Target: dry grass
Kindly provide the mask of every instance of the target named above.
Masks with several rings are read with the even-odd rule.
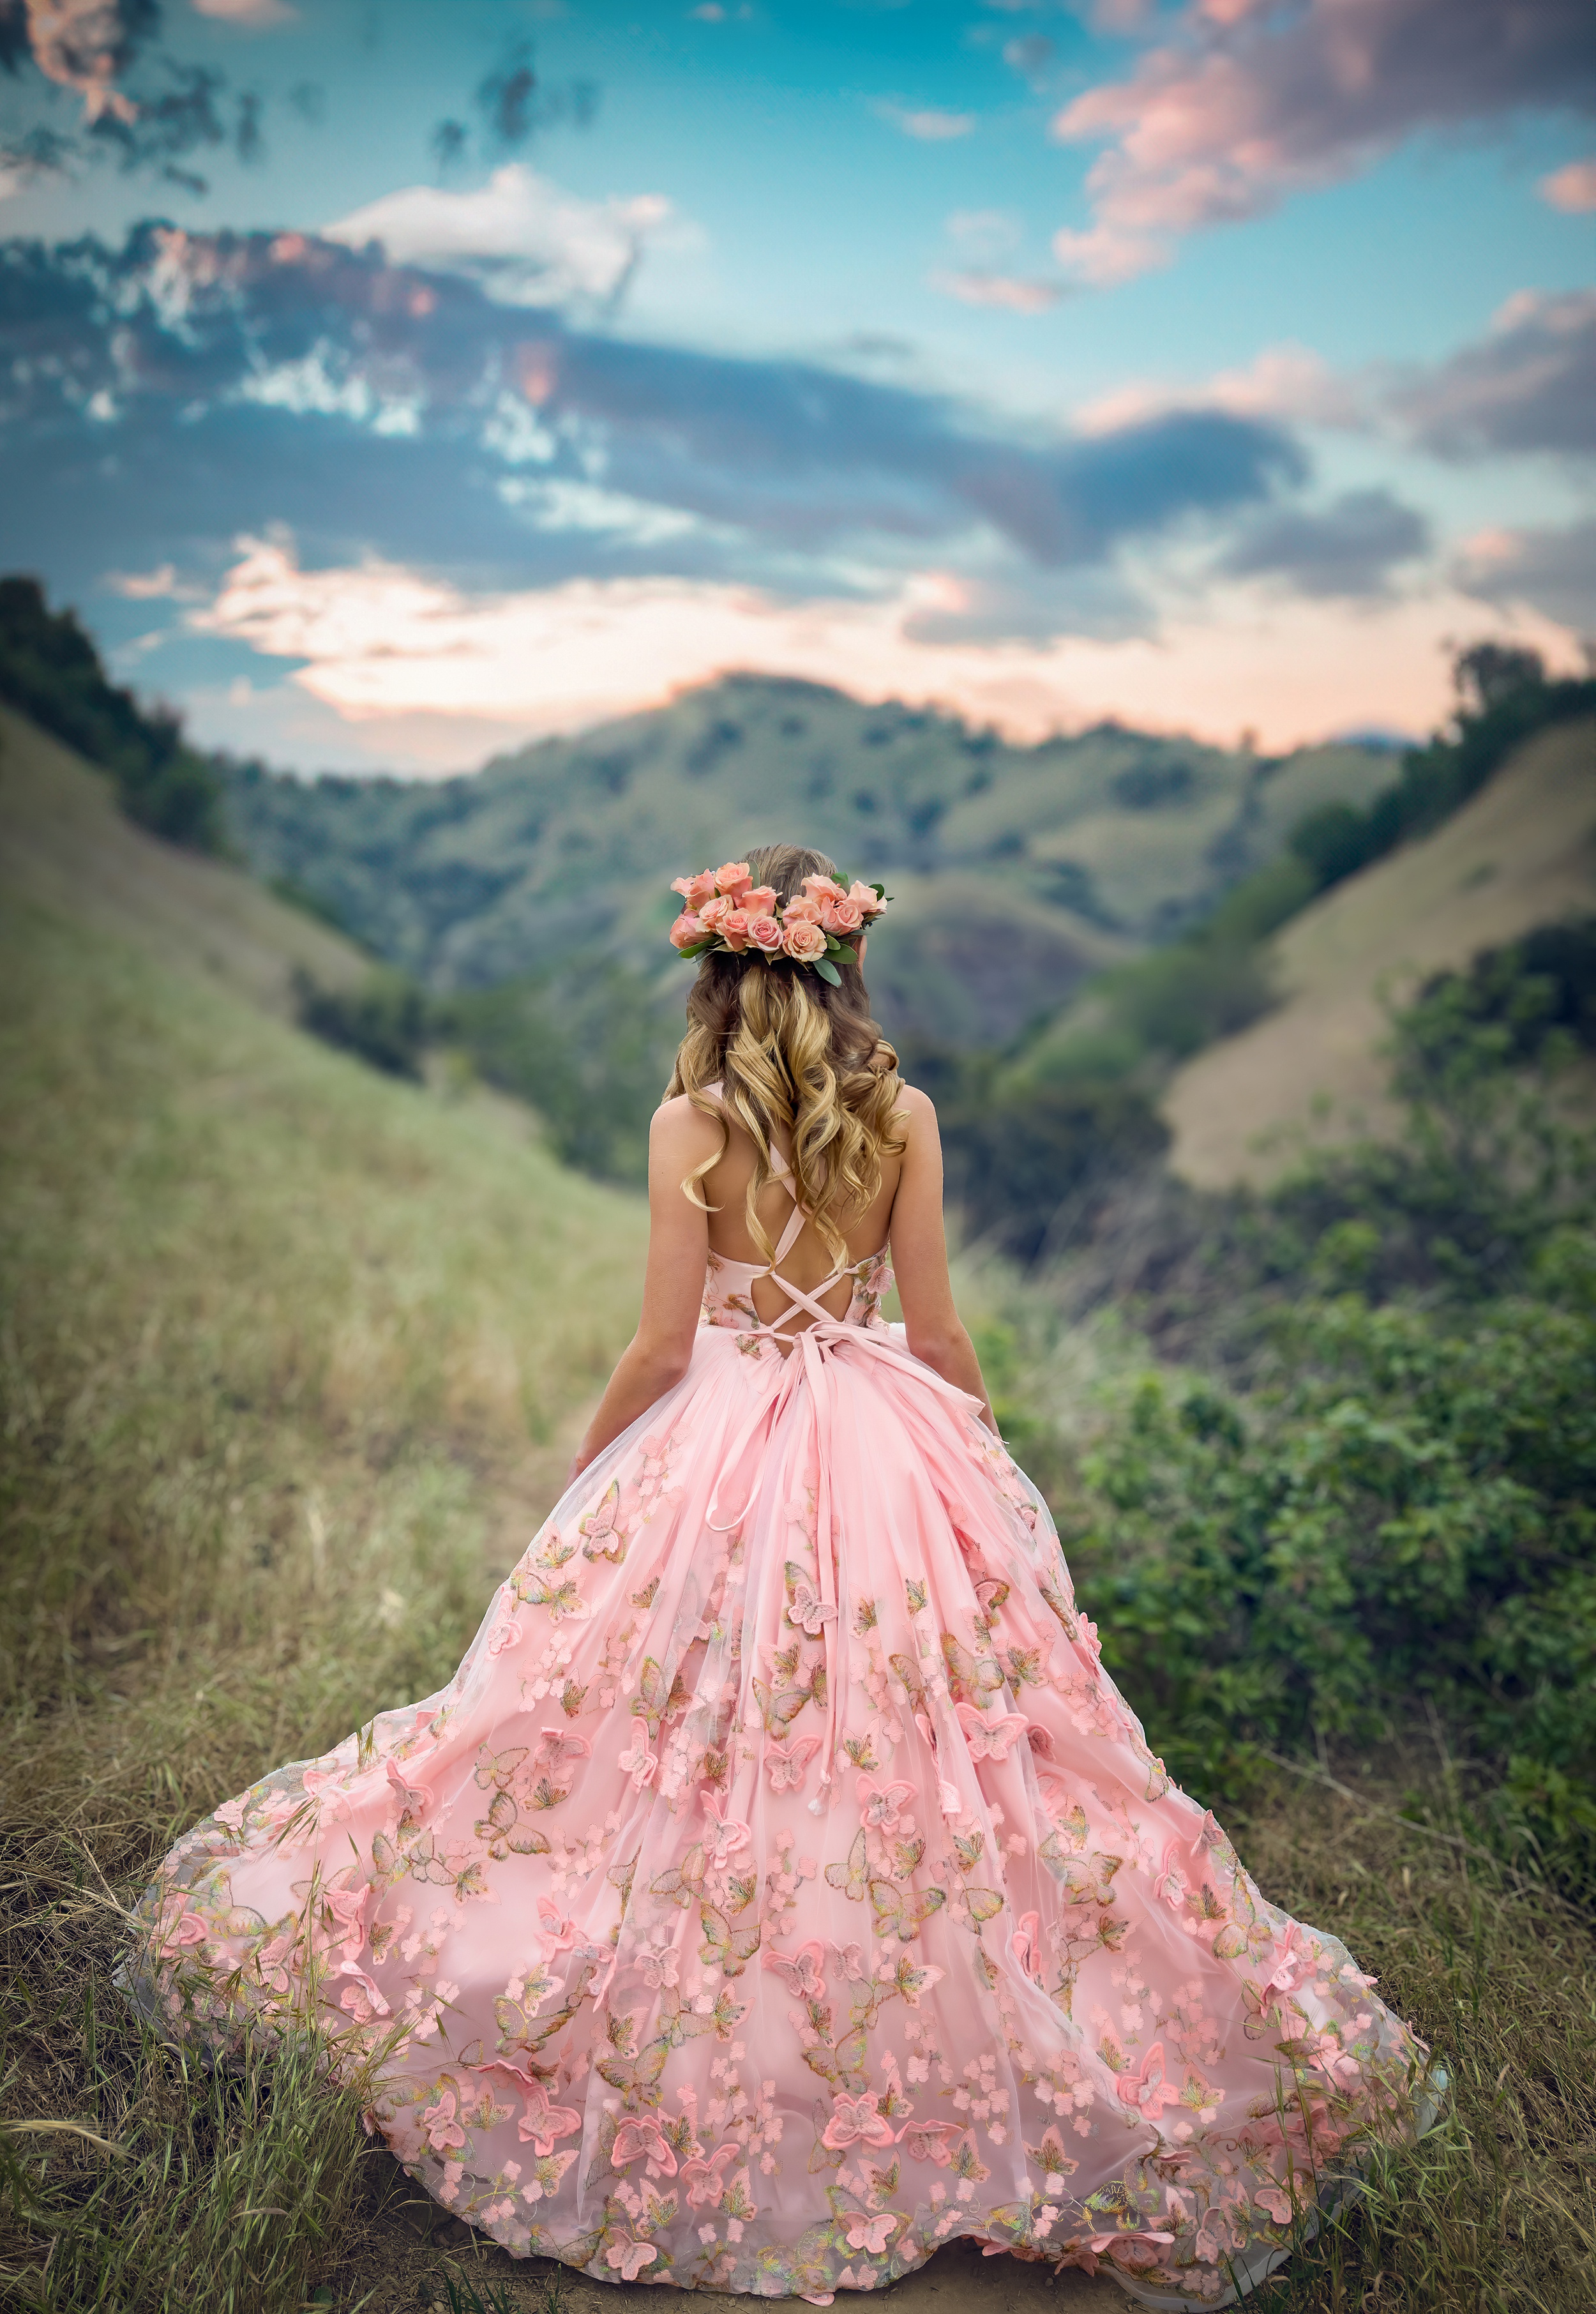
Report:
[[[1404,846],[1325,894],[1285,927],[1271,945],[1283,1004],[1251,1027],[1199,1054],[1175,1075],[1163,1106],[1176,1137],[1170,1161],[1176,1171],[1201,1188],[1221,1188],[1244,1179],[1265,1185],[1291,1169],[1304,1151],[1392,1128],[1381,1048],[1389,1031],[1380,990],[1401,991],[1432,972],[1465,967],[1481,949],[1516,939],[1533,926],[1589,911],[1596,898],[1596,826],[1592,826],[1592,766],[1596,755],[1596,725],[1586,720],[1546,729],[1525,744],[1483,790],[1430,835]]]
[[[1383,1999],[1415,2022],[1452,2077],[1453,2095],[1443,2124],[1417,2147],[1378,2166],[1360,2203],[1257,2298],[1265,2314],[1588,2314],[1596,2265],[1596,1944],[1588,1923],[1543,1889],[1514,1878],[1463,1846],[1438,1775],[1424,1810],[1375,1772],[1353,1778],[1369,1789],[1354,1800],[1287,1780],[1234,1830],[1250,1867],[1272,1898],[1302,1919],[1332,1927],[1379,1980]],[[1426,1815],[1422,1833],[1399,1810]]]
[[[133,2029],[108,1981],[124,1930],[119,1912],[179,1827],[283,1758],[317,1753],[377,1709],[430,1691],[448,1678],[489,1593],[556,1489],[573,1422],[623,1340],[636,1291],[643,1220],[635,1205],[567,1176],[491,1117],[377,1080],[227,996],[43,913],[12,909],[0,939],[8,1019],[0,1037],[4,1438],[0,1440],[0,1708],[5,1712],[0,1974],[7,2182],[4,2286],[27,2305],[272,2309],[298,2306],[309,2271],[333,2255],[359,2159],[350,2108],[281,2070],[271,2089],[193,2078]]]

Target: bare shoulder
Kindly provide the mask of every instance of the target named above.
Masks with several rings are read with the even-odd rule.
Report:
[[[705,1149],[719,1147],[721,1136],[719,1125],[696,1107],[686,1093],[666,1100],[655,1111],[651,1121],[650,1138],[653,1143],[673,1148],[692,1149],[701,1144]]]
[[[927,1093],[913,1085],[903,1084],[895,1100],[895,1115],[908,1126],[911,1137],[935,1135],[937,1129],[937,1114],[934,1104]]]
[[[915,1177],[923,1166],[929,1165],[939,1173],[942,1160],[936,1109],[929,1095],[917,1087],[903,1085],[895,1097],[894,1110],[895,1126],[903,1142],[903,1162]]]

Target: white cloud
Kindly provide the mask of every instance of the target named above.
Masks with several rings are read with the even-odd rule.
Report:
[[[929,278],[930,287],[968,305],[1031,315],[1049,309],[1058,302],[1063,291],[1056,282],[982,270],[937,271]]]
[[[341,352],[322,343],[297,360],[279,364],[250,375],[237,388],[239,399],[286,410],[296,414],[345,415],[380,436],[414,436],[419,432],[422,403],[415,394],[380,394],[366,377],[350,369]]]
[[[921,141],[936,142],[955,140],[969,135],[976,126],[975,115],[931,108],[910,109],[885,103],[879,109],[882,117],[892,122],[908,135]]]
[[[502,501],[520,507],[536,529],[552,533],[572,532],[622,537],[636,546],[652,545],[699,531],[719,526],[705,525],[695,515],[653,504],[586,482],[558,479],[541,481],[513,475],[498,484]]]
[[[1114,287],[1166,265],[1171,261],[1168,246],[1147,234],[1131,232],[1117,225],[1101,225],[1081,231],[1062,228],[1054,236],[1052,247],[1058,261],[1082,280],[1095,287]]]
[[[1423,729],[1445,711],[1447,640],[1478,615],[1467,598],[1447,589],[1374,607],[1271,599],[1257,587],[1225,586],[1194,605],[1175,604],[1158,639],[1064,638],[1045,643],[917,643],[908,631],[916,616],[947,607],[963,582],[928,570],[887,601],[823,599],[791,605],[747,587],[683,579],[575,580],[544,591],[476,599],[392,563],[303,572],[284,543],[241,541],[242,558],[195,627],[250,644],[265,657],[300,660],[290,683],[336,716],[353,745],[392,759],[417,732],[410,760],[459,764],[489,729],[527,736],[573,729],[661,702],[683,688],[736,668],[806,676],[869,697],[940,705],[1030,738],[1113,714],[1148,726],[1230,738],[1245,717],[1269,750],[1358,723]],[[1574,656],[1565,631],[1525,614],[1519,630],[1561,662]]]
[[[389,194],[325,227],[326,237],[357,249],[374,240],[383,243],[391,261],[468,274],[501,304],[551,305],[579,297],[611,300],[626,286],[645,246],[674,216],[670,201],[657,193],[595,202],[569,193],[521,162],[497,170],[485,186],[461,191],[419,184]]]
[[[148,572],[112,572],[105,574],[101,583],[124,599],[137,601],[172,600],[177,601],[198,601],[204,599],[199,590],[181,581],[173,564],[167,562]]]
[[[209,18],[220,20],[253,29],[267,28],[295,21],[299,13],[285,0],[190,0],[197,13]]]
[[[946,220],[945,231],[948,242],[963,259],[973,263],[990,263],[1012,252],[1023,241],[1023,222],[1012,213],[997,209],[955,211]]]
[[[1570,163],[1540,180],[1537,189],[1541,198],[1552,207],[1566,213],[1577,214],[1596,210],[1596,157]]]

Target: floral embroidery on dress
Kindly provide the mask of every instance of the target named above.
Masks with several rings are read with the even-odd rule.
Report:
[[[517,2254],[552,2257],[602,2278],[775,2295],[881,2287],[960,2235],[1020,2256],[1115,2273],[1162,2304],[1209,2308],[1281,2259],[1320,2181],[1348,2176],[1362,2145],[1425,2124],[1436,2090],[1422,2048],[1337,1941],[1269,1905],[1212,1816],[1174,1788],[1107,1674],[1042,1498],[959,1394],[915,1361],[878,1312],[891,1274],[882,1255],[853,1266],[850,1311],[789,1359],[759,1329],[743,1266],[711,1258],[690,1373],[569,1488],[499,1589],[447,1690],[374,1720],[321,1759],[278,1768],[182,1836],[144,1898],[125,1989],[161,2029],[217,2051],[317,2023],[334,2071],[369,2069],[372,2124],[440,2202]]]

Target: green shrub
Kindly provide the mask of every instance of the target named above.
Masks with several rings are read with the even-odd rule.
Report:
[[[1133,1698],[1177,1777],[1230,1778],[1248,1746],[1300,1747],[1318,1733],[1371,1745],[1428,1701],[1463,1753],[1505,1787],[1503,1815],[1583,1874],[1596,1861],[1596,1325],[1589,1316],[1520,1300],[1451,1324],[1409,1306],[1375,1310],[1354,1294],[1302,1300],[1277,1328],[1283,1378],[1265,1399],[1239,1400],[1215,1385],[1148,1373],[1134,1382],[1080,1466],[1081,1489],[1068,1548],[1083,1598],[1100,1626],[1106,1659]]]
[[[1035,1263],[1061,1244],[1108,1179],[1144,1170],[1168,1145],[1168,1134],[1143,1091],[1126,1082],[1083,1080],[1006,1085],[997,1077],[995,1061],[944,1048],[916,1047],[903,1055],[905,1070],[937,1102],[945,1155],[947,1197],[962,1210],[967,1230],[1022,1263]]]
[[[295,967],[294,985],[298,1024],[331,1046],[350,1053],[387,1074],[415,1080],[421,1078],[423,1055],[431,1037],[430,1008],[423,992],[401,974],[376,971],[357,990],[326,988],[302,967]]]

